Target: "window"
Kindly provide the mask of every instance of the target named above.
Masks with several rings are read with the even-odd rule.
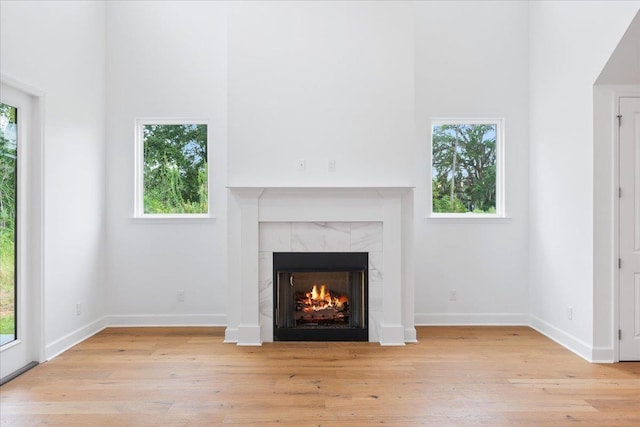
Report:
[[[503,121],[499,119],[457,119],[453,120],[433,120],[432,125],[432,166],[432,188],[431,217],[489,217],[504,216],[502,170]]]
[[[209,181],[207,124],[201,121],[191,120],[137,120],[136,201],[136,217],[209,217]]]

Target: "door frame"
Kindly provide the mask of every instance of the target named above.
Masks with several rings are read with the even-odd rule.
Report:
[[[19,172],[18,178],[26,183],[26,190],[22,190],[23,201],[18,203],[29,208],[23,218],[22,230],[28,228],[29,232],[26,236],[22,232],[21,240],[28,239],[25,256],[21,261],[20,270],[23,274],[22,281],[29,280],[29,292],[17,291],[26,297],[26,303],[29,307],[28,337],[27,342],[30,354],[33,360],[40,363],[45,360],[44,286],[44,208],[44,110],[45,100],[43,92],[4,74],[0,74],[0,83],[23,93],[31,98],[31,111],[28,123],[29,141],[28,156],[24,161],[23,171]]]
[[[618,267],[618,263],[621,256],[620,249],[620,200],[618,192],[621,185],[620,178],[620,148],[621,144],[620,133],[617,116],[621,114],[620,107],[621,98],[640,98],[640,87],[637,88],[620,90],[614,90],[615,105],[614,124],[613,165],[613,179],[614,187],[612,190],[614,195],[613,212],[613,266],[613,312],[614,316],[613,321],[614,330],[612,331],[613,337],[614,362],[620,362],[620,342],[618,335],[620,328],[620,270]]]

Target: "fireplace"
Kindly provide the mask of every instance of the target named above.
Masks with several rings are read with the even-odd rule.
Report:
[[[225,342],[251,346],[274,341],[275,289],[273,266],[273,252],[367,252],[369,262],[363,310],[369,342],[378,342],[382,345],[400,345],[416,341],[413,301],[413,188],[408,186],[396,187],[276,187],[230,186],[228,196],[228,299],[227,328],[225,332]],[[299,282],[302,278],[294,275],[294,283]],[[354,303],[350,302],[350,319]],[[313,325],[308,325],[310,329],[320,329]],[[333,285],[325,283],[331,291]]]
[[[368,341],[368,252],[273,252],[274,309],[273,324],[273,336],[275,341]]]

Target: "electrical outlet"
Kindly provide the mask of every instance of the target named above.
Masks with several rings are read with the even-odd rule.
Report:
[[[306,160],[304,159],[298,159],[297,162],[297,170],[302,171],[304,171],[306,168]]]
[[[568,320],[572,320],[573,316],[573,307],[571,306],[570,305],[567,309],[567,316]]]
[[[454,289],[449,291],[449,301],[456,301],[457,299],[457,290]]]
[[[178,290],[177,293],[177,301],[180,302],[184,302],[185,298],[185,291],[183,290]]]
[[[336,170],[336,160],[334,159],[332,159],[328,161],[328,172],[335,172]]]
[[[76,314],[77,316],[81,315],[82,311],[82,307],[81,303],[77,302],[75,307],[76,309]]]

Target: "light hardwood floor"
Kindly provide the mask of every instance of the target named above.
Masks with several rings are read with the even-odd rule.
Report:
[[[259,347],[240,347],[223,343],[223,328],[111,328],[100,333],[0,388],[0,418],[2,426],[60,425],[115,426],[135,425],[370,426],[374,425],[407,426],[421,425],[444,426],[480,425],[495,426],[550,426],[555,425],[640,426],[640,363],[590,364],[527,327],[422,327],[418,329],[419,343],[400,347],[382,347],[374,343],[269,343]]]

